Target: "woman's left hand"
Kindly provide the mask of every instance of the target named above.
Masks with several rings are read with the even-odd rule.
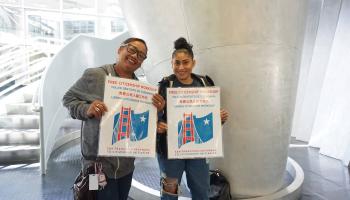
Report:
[[[221,123],[224,124],[227,120],[229,116],[228,112],[226,110],[222,109],[220,111]]]
[[[164,98],[160,95],[158,94],[154,94],[152,98],[152,102],[155,107],[156,107],[158,112],[163,110],[165,106],[165,102]]]
[[[163,122],[158,122],[157,125],[157,133],[160,134],[165,134],[167,130],[167,123]]]

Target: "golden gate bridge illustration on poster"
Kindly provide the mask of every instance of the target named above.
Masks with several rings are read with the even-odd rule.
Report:
[[[178,122],[178,148],[188,143],[201,144],[207,142],[213,138],[213,116],[212,112],[205,115],[205,116],[197,118],[196,114],[194,116],[192,112],[190,113],[183,113],[183,119]]]
[[[130,107],[126,107],[122,106],[119,113],[116,113],[114,116],[113,130],[112,139],[112,145],[119,141],[128,139],[133,142],[139,141],[147,138],[148,134],[148,132],[149,110],[146,111],[141,113],[135,113]]]

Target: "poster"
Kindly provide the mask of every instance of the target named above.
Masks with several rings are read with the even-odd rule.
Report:
[[[104,101],[109,111],[105,113],[101,120],[100,127],[100,132],[98,154],[100,156],[116,156],[139,157],[155,157],[156,128],[157,110],[152,104],[152,95],[158,92],[158,88],[151,85],[134,80],[107,76],[105,83]]]
[[[202,88],[167,88],[167,100],[168,146],[168,158],[172,159],[199,158],[223,157],[222,144],[222,130],[220,114],[220,87],[204,87]]]

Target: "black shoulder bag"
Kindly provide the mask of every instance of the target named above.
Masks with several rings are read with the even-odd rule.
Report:
[[[81,170],[75,180],[72,188],[73,192],[73,196],[74,200],[96,200],[97,192],[97,190],[89,190],[89,174],[94,174],[95,172],[94,166],[91,166],[87,168],[86,172],[84,172]]]
[[[209,199],[212,200],[231,200],[232,198],[230,192],[230,185],[228,181],[224,175],[217,169],[213,170],[210,170],[210,186]]]

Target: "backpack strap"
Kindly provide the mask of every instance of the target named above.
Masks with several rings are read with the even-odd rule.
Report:
[[[173,75],[170,75],[166,77],[164,77],[160,83],[166,84],[163,86],[169,87],[169,88],[173,87],[173,84],[176,77],[175,74],[171,74]]]
[[[196,74],[192,74],[202,82],[203,86],[207,87],[211,86],[215,86],[215,85],[212,79],[207,75],[204,76]]]

